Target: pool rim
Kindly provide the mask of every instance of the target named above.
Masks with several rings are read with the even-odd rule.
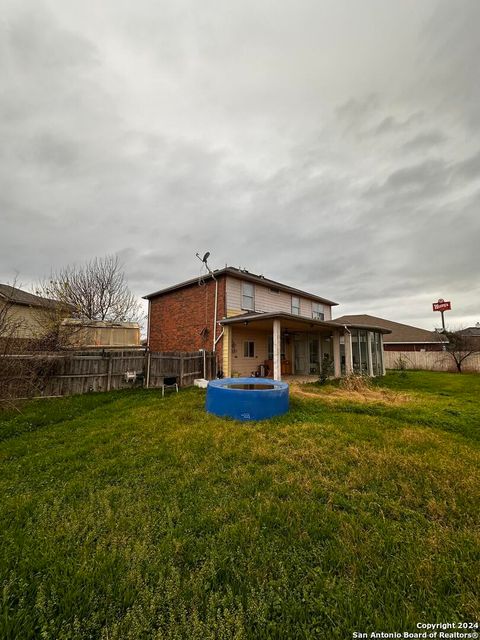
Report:
[[[276,380],[269,378],[251,376],[249,377],[233,377],[219,378],[209,381],[207,387],[211,386],[215,388],[223,388],[233,392],[249,392],[254,391],[267,393],[268,392],[272,392],[289,389],[289,384],[285,382]],[[228,386],[228,384],[263,384],[273,385],[273,388],[265,389],[241,389],[233,388]]]

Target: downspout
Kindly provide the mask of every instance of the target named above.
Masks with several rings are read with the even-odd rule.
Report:
[[[150,327],[151,307],[151,299],[149,299],[148,302],[148,307],[147,326],[147,348],[150,349]]]
[[[145,385],[147,389],[149,388],[150,376],[151,361],[150,344],[150,334],[151,302],[151,298],[148,301],[148,306],[147,329],[147,346],[146,350],[147,356],[147,369],[146,376]]]
[[[214,310],[213,331],[213,352],[217,351],[216,350],[216,346],[217,342],[216,335],[217,313],[218,290],[218,282],[212,274],[212,276],[215,281],[215,306]]]

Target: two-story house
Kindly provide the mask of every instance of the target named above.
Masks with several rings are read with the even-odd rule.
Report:
[[[217,367],[226,376],[264,374],[280,380],[283,375],[318,375],[323,366],[336,377],[356,371],[371,375],[383,375],[383,333],[389,333],[388,329],[368,324],[343,324],[332,320],[332,309],[337,303],[327,299],[234,267],[227,267],[207,275],[180,283],[145,296],[149,303],[148,324],[148,346],[153,351],[192,351],[203,349],[217,351]]]

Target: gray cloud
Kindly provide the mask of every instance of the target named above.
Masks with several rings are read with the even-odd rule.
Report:
[[[401,132],[407,129],[417,122],[422,120],[423,116],[422,112],[415,112],[402,121],[390,115],[385,117],[375,128],[372,133],[375,135],[392,133],[397,132]]]
[[[430,148],[439,145],[447,140],[447,136],[443,132],[436,130],[417,134],[415,137],[404,144],[403,147],[405,150],[420,151],[426,151]]]

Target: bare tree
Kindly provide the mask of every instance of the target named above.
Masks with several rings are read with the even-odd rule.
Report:
[[[140,316],[140,307],[134,295],[129,289],[122,266],[117,256],[109,255],[101,258],[96,258],[81,265],[70,265],[52,273],[49,280],[42,283],[39,287],[39,294],[54,299],[70,310],[70,315],[79,318],[94,320],[104,320],[117,322],[130,321],[137,321]]]
[[[462,373],[462,368],[467,358],[474,354],[480,353],[480,341],[473,336],[466,334],[464,330],[459,329],[457,330],[446,330],[441,333],[448,341],[448,343],[444,342],[445,351],[450,355],[454,362],[458,373]]]

